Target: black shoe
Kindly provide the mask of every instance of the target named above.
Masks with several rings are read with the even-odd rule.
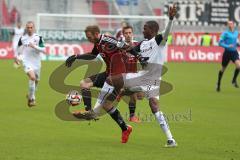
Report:
[[[236,81],[234,82],[233,80],[232,84],[235,88],[239,88],[239,87]]]
[[[171,140],[167,140],[167,144],[166,142],[165,147],[171,148],[172,147],[177,147],[177,144],[175,140],[173,139]]]
[[[220,86],[218,83],[217,86],[216,91],[219,92],[221,91]]]

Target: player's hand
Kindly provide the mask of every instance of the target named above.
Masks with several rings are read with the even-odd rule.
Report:
[[[149,58],[150,57],[144,57],[140,56],[139,58],[138,56],[138,59],[143,69],[148,65],[148,62],[147,62]]]
[[[231,44],[230,43],[229,48],[233,48],[234,46],[235,45]]]
[[[71,55],[73,56],[68,57],[65,62],[65,64],[67,67],[71,67],[73,62],[76,60],[76,55]]]
[[[170,20],[174,20],[172,19],[176,16],[177,12],[177,8],[175,2],[172,7],[171,5],[169,8],[169,14],[168,12]]]
[[[28,45],[30,47],[35,49],[37,47],[35,45],[30,42]]]

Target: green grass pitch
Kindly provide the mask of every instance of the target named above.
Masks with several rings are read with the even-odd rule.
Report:
[[[157,122],[151,119],[149,106],[146,100],[138,101],[137,110],[144,122],[137,124],[130,123],[133,127],[133,131],[128,144],[120,144],[121,131],[115,123],[107,114],[98,121],[89,123],[85,122],[67,121],[63,121],[57,118],[54,111],[55,104],[64,99],[65,95],[56,92],[50,88],[48,83],[49,77],[53,70],[64,62],[42,62],[41,80],[37,92],[37,107],[33,108],[27,108],[25,95],[26,96],[28,83],[27,78],[22,69],[14,69],[11,61],[1,59],[0,64],[1,71],[0,86],[1,99],[0,103],[0,160],[114,160],[193,160],[235,160],[240,159],[240,89],[233,88],[230,82],[232,77],[234,66],[232,65],[228,68],[223,78],[222,85],[222,92],[218,94],[215,90],[216,78],[220,64],[180,63],[172,63],[166,64],[169,70],[163,79],[172,84],[175,88],[169,93],[160,98],[161,109],[168,117],[171,130],[179,146],[176,148],[168,149],[163,147],[166,140]],[[75,85],[78,85],[85,68],[83,68],[73,73],[67,82]],[[124,117],[128,111],[127,105],[121,102],[119,107]]]

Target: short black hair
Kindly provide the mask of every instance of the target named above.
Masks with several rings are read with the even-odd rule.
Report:
[[[147,21],[146,24],[147,26],[148,24],[148,27],[156,33],[158,33],[159,29],[159,26],[157,22],[152,20],[151,21]]]

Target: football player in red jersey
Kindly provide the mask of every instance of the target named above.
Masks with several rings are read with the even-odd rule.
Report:
[[[143,92],[138,92],[130,95],[129,108],[129,113],[130,113],[129,117],[129,121],[137,123],[141,122],[139,118],[135,115],[136,105],[136,100],[138,99],[142,99],[144,96]],[[131,54],[127,53],[126,52],[126,56],[124,56],[124,58],[126,69],[126,73],[136,73],[137,71],[137,58]],[[134,40],[133,39],[133,27],[129,25],[124,27],[123,26],[122,30],[125,41],[127,44],[134,47],[134,46],[138,45],[138,42]],[[124,93],[121,94],[124,95]]]

